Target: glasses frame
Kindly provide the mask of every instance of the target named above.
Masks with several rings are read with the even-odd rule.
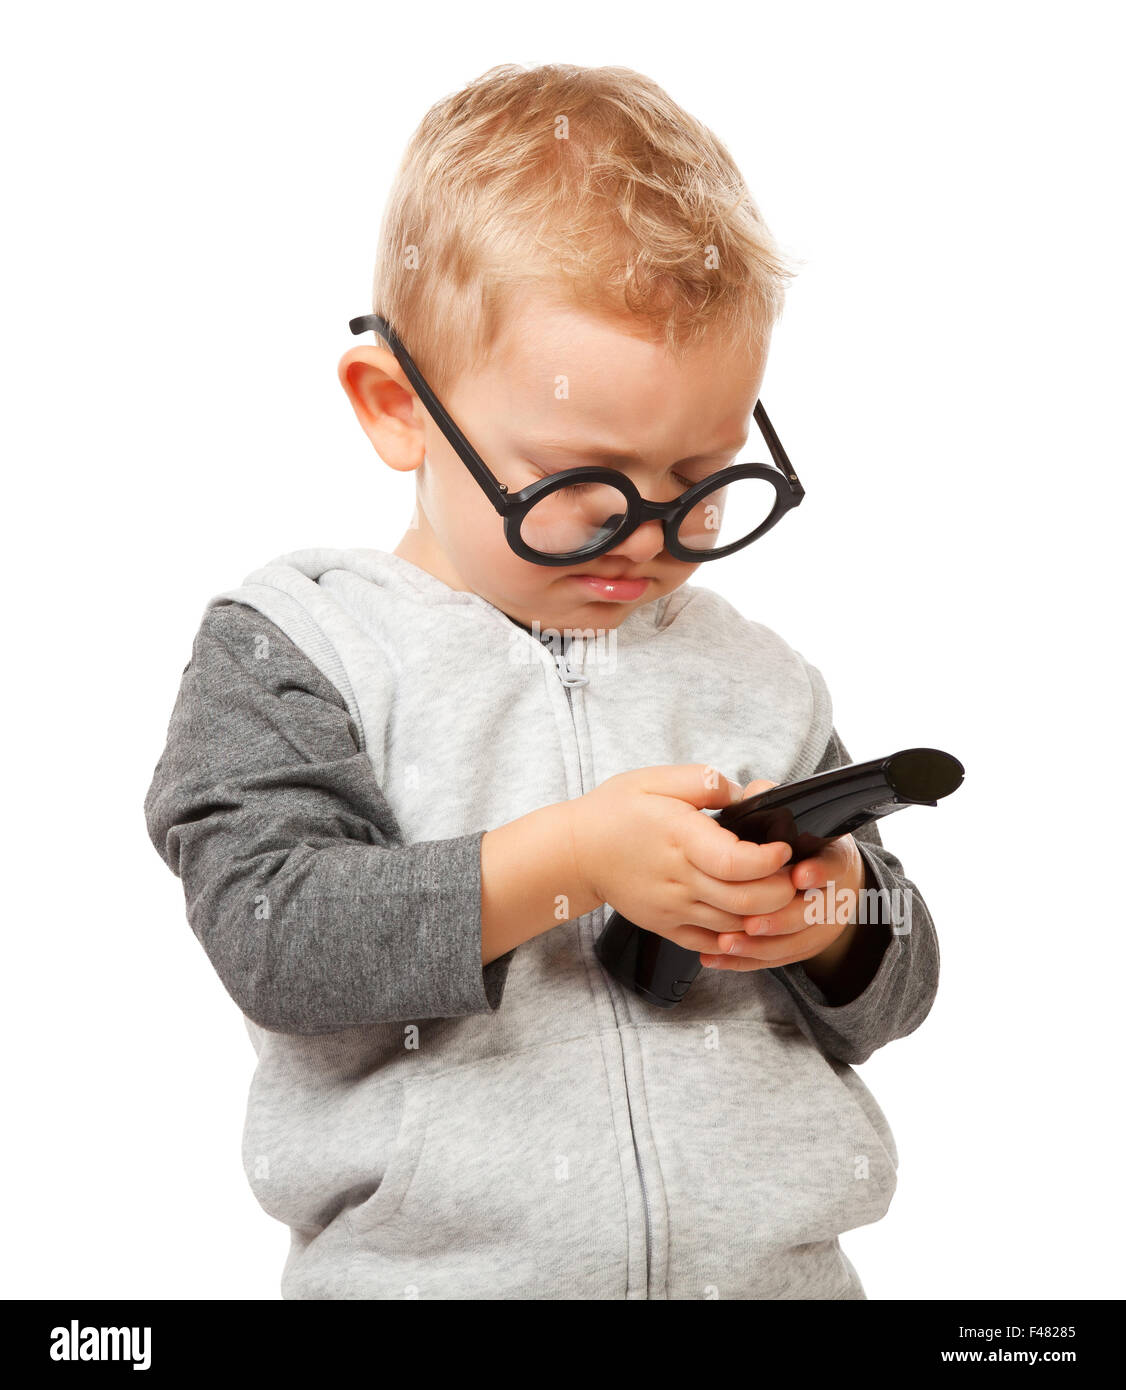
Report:
[[[643,523],[653,520],[662,522],[665,548],[675,559],[694,564],[731,555],[769,531],[786,513],[799,505],[806,494],[759,400],[753,416],[766,441],[775,466],[757,463],[734,464],[700,481],[671,503],[656,503],[643,498],[630,478],[615,470],[593,466],[563,470],[513,493],[493,474],[432,390],[388,320],[375,312],[351,319],[348,324],[353,335],[373,330],[385,340],[439,429],[469,470],[504,523],[505,539],[519,557],[542,566],[566,567],[600,556],[616,548]],[[533,505],[555,490],[585,482],[611,484],[624,494],[628,507],[623,525],[610,536],[566,555],[551,555],[528,546],[520,534],[521,523]],[[677,533],[681,521],[708,494],[740,478],[763,478],[775,487],[775,505],[766,519],[750,534],[730,544],[705,551],[692,550],[679,544]]]

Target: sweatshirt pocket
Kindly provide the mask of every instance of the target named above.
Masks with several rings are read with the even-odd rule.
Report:
[[[369,1198],[357,1206],[345,1209],[345,1222],[354,1232],[364,1232],[373,1229],[397,1211],[411,1183],[425,1134],[427,1118],[424,1091],[417,1085],[409,1081],[403,1088],[399,1124],[395,1140],[383,1168],[383,1174],[376,1189]]]
[[[843,1259],[836,1238],[842,1232],[879,1220],[887,1211],[897,1183],[895,1148],[881,1110],[851,1068],[828,1059],[795,1024],[723,1020],[713,1023],[653,1025],[639,1028],[646,1112],[668,1209],[668,1298],[774,1299],[850,1297],[856,1276]],[[873,1120],[882,1121],[887,1141]]]
[[[422,1298],[527,1299],[622,1298],[626,1289],[627,1239],[625,1196],[601,1045],[596,1036],[552,1043],[439,1071],[404,1072],[402,1121],[380,1185],[368,1199],[344,1213],[352,1237],[349,1258],[358,1297],[400,1297],[408,1285]]]

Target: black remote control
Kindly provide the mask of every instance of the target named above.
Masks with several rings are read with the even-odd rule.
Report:
[[[909,805],[934,805],[961,785],[965,768],[954,756],[933,748],[909,748],[887,756],[831,770],[793,783],[781,785],[733,803],[713,814],[718,823],[744,840],[762,844],[785,840],[794,851],[786,866],[815,855],[831,840]],[[596,955],[611,975],[643,998],[660,1007],[673,1007],[681,1000],[702,968],[698,952],[687,950],[656,933],[641,929],[614,911],[596,944]]]

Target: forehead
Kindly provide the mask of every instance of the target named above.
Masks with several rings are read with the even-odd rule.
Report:
[[[719,339],[706,339],[677,355],[633,323],[590,314],[540,295],[519,301],[510,312],[479,379],[514,431],[535,431],[578,442],[587,434],[624,451],[660,449],[691,438],[700,450],[713,443],[718,448],[747,431],[765,371],[767,351],[735,350]]]

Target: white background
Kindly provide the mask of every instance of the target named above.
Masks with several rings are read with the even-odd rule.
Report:
[[[1123,356],[1120,53],[1115,7],[1095,4],[745,4],[730,10],[650,6],[109,5],[10,9],[0,59],[4,130],[4,440],[7,517],[5,1164],[6,1248],[0,1292],[9,1297],[276,1298],[288,1233],[256,1205],[241,1168],[240,1135],[254,1056],[241,1018],[186,923],[181,888],[148,842],[141,808],[205,601],[274,555],[310,545],[394,547],[410,519],[413,481],[384,467],[359,429],[335,374],[352,316],[367,312],[378,222],[405,141],[430,104],[500,61],[627,65],[651,76],[728,144],[782,249],[805,260],[776,333],[762,396],[808,492],[803,506],[760,543],[696,576],[782,634],[826,675],[838,727],[855,761],[919,743],[951,750],[965,763],[965,785],[948,803],[885,820],[880,829],[931,907],[942,943],[942,984],[926,1023],[858,1069],[891,1121],[900,1152],[899,1189],[886,1219],[842,1238],[870,1298],[1123,1297],[1121,793],[1119,549]]]

